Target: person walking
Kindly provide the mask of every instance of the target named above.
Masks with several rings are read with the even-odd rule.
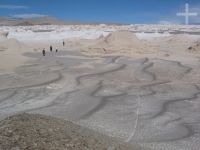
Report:
[[[65,46],[65,41],[63,39],[63,46]]]
[[[44,48],[42,52],[43,54],[44,57],[46,53],[45,48]]]
[[[53,47],[51,45],[50,47],[50,52],[54,51],[53,50]]]

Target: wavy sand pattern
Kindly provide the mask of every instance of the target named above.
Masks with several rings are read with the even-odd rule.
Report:
[[[16,71],[11,74],[4,74],[0,75],[0,79],[4,85],[0,85],[0,118],[3,118],[14,113],[23,112],[28,112],[46,114],[65,119],[74,121],[80,124],[112,136],[118,137],[129,143],[140,143],[141,146],[156,149],[175,149],[188,150],[191,146],[193,150],[200,146],[199,137],[200,124],[199,115],[199,99],[200,91],[198,78],[194,81],[192,77],[194,68],[191,64],[186,65],[181,62],[161,59],[143,58],[139,59],[130,59],[127,57],[104,57],[96,59],[90,59],[84,56],[78,56],[67,59],[49,56],[40,59],[35,63],[20,67]],[[28,54],[32,57],[39,57],[40,54]],[[84,66],[84,63],[90,64],[91,67]],[[74,55],[66,53],[61,55]],[[75,66],[80,66],[78,71]],[[186,75],[188,80],[184,80]],[[181,147],[183,145],[189,145],[189,146]],[[70,60],[70,65],[64,65],[69,63]]]

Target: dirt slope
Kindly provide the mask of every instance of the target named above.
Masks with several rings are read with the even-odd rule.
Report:
[[[10,117],[0,122],[0,150],[31,150],[35,149],[42,150],[137,150],[140,148],[134,148],[127,144],[121,144],[116,140],[87,129],[81,127],[70,122],[65,121],[58,119],[40,115],[22,114]]]

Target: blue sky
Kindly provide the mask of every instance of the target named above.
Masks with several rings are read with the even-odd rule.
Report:
[[[200,23],[200,1],[198,0],[0,0],[0,17],[9,17],[24,18],[35,17],[50,16],[66,20],[86,21],[89,22],[104,22],[127,23],[163,23],[167,22],[172,23],[184,23],[184,17],[177,17],[176,14],[178,12],[184,12],[185,8],[185,3],[189,3],[191,12],[196,11],[199,15],[199,16],[190,18],[190,22]]]

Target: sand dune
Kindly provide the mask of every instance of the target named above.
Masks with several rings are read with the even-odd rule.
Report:
[[[5,40],[0,40],[0,43],[1,47],[5,47],[7,49],[11,50],[15,50],[15,52],[16,52],[25,48],[26,46],[17,40],[15,39],[3,39]]]
[[[7,39],[7,34],[5,33],[6,34],[1,34],[0,43],[0,69],[7,70],[11,71],[12,70],[18,66],[19,66],[25,63],[25,62],[29,59],[24,56],[23,57],[23,53],[27,51],[28,49],[28,47],[22,43],[17,40],[12,38],[13,39]]]
[[[106,37],[105,38],[103,37],[100,38],[98,43],[95,45],[93,46],[100,47],[105,47],[103,48],[109,47],[107,48],[112,47],[122,47],[126,48],[131,47],[142,47],[140,46],[139,46],[142,42],[138,40],[134,34],[130,32],[118,32],[120,31],[111,33]]]
[[[195,52],[200,52],[200,41],[198,41],[194,42],[191,46],[188,47],[187,51],[197,53]]]
[[[144,53],[152,53],[156,51],[155,49],[154,49],[146,43],[140,40],[136,37],[134,33],[126,31],[117,31],[111,33],[107,36],[105,37],[101,37],[97,39],[92,41],[93,44],[89,45],[86,49],[83,50],[84,52],[90,54],[94,53],[101,54],[127,54]]]
[[[165,39],[165,42],[170,45],[173,46],[180,46],[184,47],[182,48],[183,50],[186,49],[186,52],[190,52],[195,53],[199,51],[200,51],[200,40],[199,36],[193,35],[187,35],[181,34],[179,35],[172,35],[172,36]]]
[[[189,35],[179,34],[181,35],[173,35],[169,37],[166,37],[164,40],[170,44],[181,44],[183,43],[192,44],[190,43],[197,39],[194,37],[196,36],[192,37]]]
[[[7,39],[7,37],[9,33],[7,32],[4,32],[0,33],[0,40],[3,39]]]

